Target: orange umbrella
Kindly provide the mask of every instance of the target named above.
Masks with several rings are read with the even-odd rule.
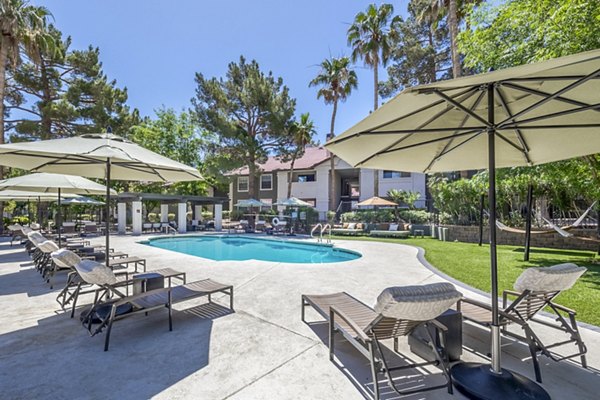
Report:
[[[358,203],[357,206],[397,206],[398,204],[388,200],[383,199],[379,197],[375,196],[376,197],[373,197]]]

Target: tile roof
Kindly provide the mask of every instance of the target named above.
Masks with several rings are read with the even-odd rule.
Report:
[[[294,167],[295,170],[309,169],[329,159],[328,151],[322,147],[307,147],[303,156],[296,160]],[[275,157],[269,157],[264,164],[258,164],[262,172],[270,172],[280,170],[285,170],[289,169],[291,162],[283,162],[279,159]],[[247,166],[245,166],[229,172],[227,175],[248,175],[249,171]]]

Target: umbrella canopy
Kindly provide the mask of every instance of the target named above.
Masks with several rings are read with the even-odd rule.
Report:
[[[201,176],[197,169],[172,160],[139,146],[111,133],[100,133],[83,135],[76,137],[24,143],[15,143],[0,145],[0,164],[30,170],[59,173],[69,173],[76,172],[81,176],[106,179],[106,203],[105,208],[106,248],[110,248],[110,223],[109,219],[110,207],[110,193],[109,189],[111,179],[134,181],[168,181],[172,182],[202,180]],[[109,263],[109,257],[105,257],[107,268]]]
[[[104,134],[91,134],[68,138],[33,142],[13,143],[0,146],[0,162],[4,165],[30,170],[60,173],[69,173],[76,172],[79,176],[107,179],[107,160],[110,160],[110,179],[136,181],[182,181],[201,180],[198,170],[160,155],[110,133]]]
[[[327,144],[328,149],[352,165],[367,168],[420,172],[436,172],[488,168],[488,138],[486,134],[492,126],[495,133],[495,166],[500,167],[535,165],[600,152],[598,129],[600,125],[600,78],[600,49],[567,57],[407,89],[385,104],[366,118]],[[492,86],[494,122],[489,122],[488,89]]]
[[[56,201],[58,196],[44,193],[30,191],[14,190],[0,190],[0,201],[8,201],[12,200],[17,201]],[[62,194],[60,197],[64,199],[69,198],[75,198],[80,196],[74,194]]]
[[[310,203],[306,202],[295,197],[291,197],[289,198],[274,204],[280,206],[295,207],[313,207]]]
[[[270,207],[271,205],[252,198],[251,199],[247,199],[238,201],[234,206],[239,207]]]
[[[394,202],[380,198],[380,197],[375,196],[373,197],[365,200],[361,202],[357,203],[357,206],[397,206],[398,204]]]
[[[45,194],[50,193],[61,193],[61,195],[67,193],[76,193],[106,195],[106,187],[102,185],[80,176],[69,175],[49,173],[33,173],[35,174],[24,175],[0,181],[0,189],[5,189],[22,190],[34,192],[40,192]],[[117,194],[113,189],[110,193]]]
[[[368,168],[423,172],[437,172],[489,168],[490,246],[492,321],[492,369],[477,365],[458,364],[452,369],[455,384],[472,397],[495,398],[504,389],[513,395],[504,398],[550,398],[541,387],[523,377],[501,368],[496,243],[496,212],[495,171],[497,167],[536,165],[600,152],[600,50],[588,52],[533,64],[411,88],[404,91],[373,113],[326,145],[331,152],[353,165]]]
[[[64,205],[86,205],[90,206],[99,205],[104,205],[105,203],[106,202],[99,201],[88,197],[82,196],[78,196],[78,197],[67,199],[62,201],[63,206]]]

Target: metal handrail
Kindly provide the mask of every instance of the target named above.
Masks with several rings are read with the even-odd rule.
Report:
[[[331,243],[332,242],[331,237],[332,232],[331,231],[332,228],[330,224],[328,223],[322,227],[321,232],[321,242],[322,240],[323,232],[328,230],[329,228],[329,234],[327,238],[327,243]]]
[[[323,225],[320,223],[319,223],[313,227],[310,234],[311,238],[314,238],[314,232],[318,229],[316,228],[321,228],[320,235],[321,236],[317,239],[320,243],[322,240],[322,235]]]

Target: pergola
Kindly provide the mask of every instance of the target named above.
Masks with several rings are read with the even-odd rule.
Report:
[[[143,221],[142,204],[143,201],[156,201],[160,202],[160,206],[161,222],[168,222],[168,208],[169,204],[177,204],[177,215],[176,217],[178,232],[183,233],[187,232],[187,223],[186,216],[188,203],[191,203],[193,212],[194,219],[198,219],[202,206],[210,205],[214,206],[214,215],[215,229],[219,232],[222,228],[222,218],[223,204],[230,200],[226,197],[214,197],[187,195],[177,195],[153,193],[139,193],[126,192],[118,194],[117,198],[118,232],[124,234],[126,231],[127,204],[130,203],[132,208],[132,231],[134,235],[141,234]]]

